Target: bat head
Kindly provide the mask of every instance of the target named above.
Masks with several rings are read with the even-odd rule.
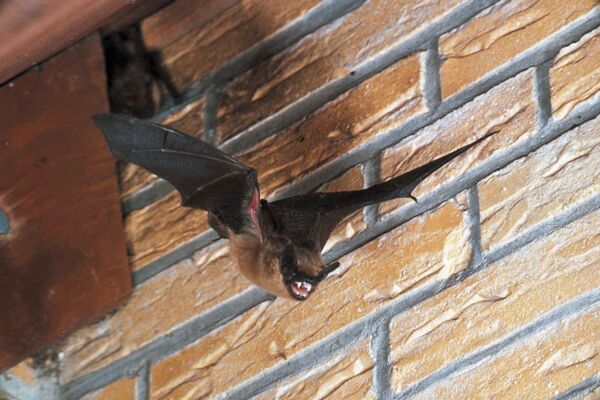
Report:
[[[301,301],[306,300],[314,291],[317,286],[325,277],[339,266],[339,263],[333,263],[322,269],[315,275],[310,275],[302,269],[299,263],[296,248],[292,243],[288,243],[283,249],[279,259],[279,266],[284,284],[290,296],[295,299]]]
[[[276,296],[302,301],[307,299],[315,290],[319,283],[330,273],[338,267],[340,263],[333,263],[325,267],[319,252],[297,247],[286,240],[270,240],[265,243],[260,242],[255,236],[232,235],[230,239],[230,248],[240,270],[247,279]]]

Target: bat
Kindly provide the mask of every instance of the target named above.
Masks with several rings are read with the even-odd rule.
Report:
[[[255,170],[207,143],[165,126],[117,114],[97,114],[93,119],[104,135],[110,150],[116,156],[138,165],[171,183],[180,194],[183,206],[207,210],[209,224],[220,236],[229,240],[230,252],[240,271],[247,279],[274,295],[302,301],[309,297],[324,278],[339,266],[338,262],[325,266],[321,252],[333,230],[346,216],[366,206],[397,198],[410,198],[417,202],[411,191],[434,172],[495,132],[490,133],[468,145],[415,169],[365,189],[339,192],[321,192],[299,195],[271,202],[261,198]]]

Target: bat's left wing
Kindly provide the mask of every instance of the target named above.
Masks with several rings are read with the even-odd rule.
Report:
[[[169,182],[179,191],[182,199],[182,205],[208,211],[217,217],[220,224],[211,223],[222,235],[226,235],[226,231],[221,224],[237,233],[248,227],[260,231],[259,222],[260,218],[259,195],[255,170],[245,165],[212,146],[204,142],[168,127],[121,115],[111,114],[99,114],[94,116],[94,120],[101,129],[112,153],[121,158],[137,164]]]
[[[496,132],[492,132],[474,142],[429,163],[384,182],[363,190],[323,193],[314,193],[287,198],[268,204],[269,213],[275,227],[281,235],[288,237],[295,245],[310,247],[319,251],[323,249],[333,230],[346,216],[368,205],[402,197],[415,199],[412,194],[413,189],[437,170],[458,156]]]

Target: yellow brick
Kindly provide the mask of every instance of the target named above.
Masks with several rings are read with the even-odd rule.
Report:
[[[204,132],[204,112],[205,102],[204,97],[189,104],[159,122],[198,138],[202,139]],[[124,198],[134,193],[157,178],[152,174],[134,164],[123,162],[119,169],[119,181],[121,198]]]
[[[430,0],[401,1],[391,0],[371,0],[345,17],[316,31],[291,48],[265,61],[233,80],[219,97],[219,117],[218,134],[220,142],[226,139],[287,106],[322,86],[337,79],[352,73],[352,69],[374,55],[392,46],[431,21],[443,17],[462,4],[463,0],[434,1]],[[354,106],[348,111],[340,115],[340,125],[353,120],[352,113],[359,106]],[[366,107],[373,100],[365,100]],[[391,103],[389,112],[395,112]]]
[[[369,390],[372,385],[372,369],[374,364],[368,350],[368,342],[364,341],[358,345],[327,361],[322,365],[312,367],[301,375],[284,381],[272,389],[253,398],[253,400],[319,400],[323,399],[332,400],[374,400],[376,396]]]
[[[504,337],[549,311],[598,286],[600,279],[600,270],[597,265],[600,255],[600,211],[597,211],[493,264],[456,285],[410,309],[392,321],[390,335],[393,370],[392,383],[394,390],[399,391],[425,378],[436,371],[469,354]],[[484,395],[492,396],[493,392],[483,391]]]
[[[586,35],[579,41],[563,49],[555,59],[550,71],[550,79],[552,98],[552,106],[555,118],[562,118],[569,114],[572,109],[600,92],[600,70],[597,65],[600,58],[600,27]]]
[[[419,84],[419,59],[417,55],[413,55],[366,81],[347,94],[330,103],[306,119],[267,139],[240,155],[241,160],[257,169],[262,195],[268,195],[326,163],[338,157],[404,121],[411,116],[423,111],[424,103]]]
[[[101,389],[82,397],[81,400],[135,400],[135,379],[121,379]]]
[[[69,336],[61,351],[64,355],[61,365],[61,380],[65,382],[102,367],[120,358],[125,356],[197,315],[217,305],[248,288],[249,284],[238,272],[237,268],[229,256],[225,243],[220,242],[194,254],[193,258],[181,262],[138,286],[127,304],[103,321],[80,330]]]
[[[298,0],[293,2],[272,0],[242,0],[237,3],[212,19],[198,29],[177,40],[162,50],[162,61],[172,77],[174,84],[181,91],[195,80],[220,67],[232,58],[251,47],[261,40],[270,36],[297,18],[305,14],[318,4],[320,0]]]
[[[498,130],[497,134],[486,140],[484,144],[471,149],[468,153],[433,175],[417,187],[414,193],[418,197],[425,195],[443,183],[462,174],[499,150],[503,150],[517,141],[532,134],[535,130],[535,108],[532,92],[533,71],[527,71],[501,84],[467,104],[394,146],[383,151],[381,174],[383,179],[387,179],[415,168],[465,145],[486,134]],[[413,200],[402,199],[387,202],[381,207],[382,213],[387,213]]]
[[[433,398],[456,399],[502,398],[507,399],[547,399],[559,394],[582,381],[596,374],[600,369],[600,305],[595,305],[583,313],[560,322],[556,326],[527,338],[514,347],[485,363],[415,396],[415,399],[429,399]]]
[[[479,185],[481,218],[482,246],[487,251],[503,244],[537,223],[558,213],[591,196],[600,192],[600,118],[597,118],[565,134],[524,158],[514,162],[502,170],[483,180]]]
[[[342,267],[322,284],[309,300],[301,303],[279,299],[259,305],[230,323],[221,330],[202,339],[178,353],[154,365],[151,371],[152,397],[159,398],[170,396],[180,398],[185,395],[211,398],[256,375],[268,368],[278,365],[320,340],[332,334],[337,330],[416,288],[460,270],[468,264],[470,248],[465,238],[467,229],[463,221],[464,215],[451,201],[434,212],[411,221],[371,242],[340,260]]]
[[[583,397],[582,400],[600,400],[600,387],[597,388]]]
[[[500,2],[452,32],[443,36],[440,41],[440,53],[443,63],[440,71],[442,94],[444,98],[449,97],[515,57],[520,53],[541,41],[592,9],[598,4],[596,0],[563,1],[559,0],[530,0],[512,1]]]
[[[125,219],[125,228],[131,266],[132,270],[136,270],[146,265],[150,262],[175,249],[187,241],[208,230],[207,213],[202,210],[182,207],[179,193],[174,191],[162,199],[142,209],[134,211],[127,215]]]
[[[16,377],[27,384],[27,385],[32,386],[36,384],[36,373],[35,369],[33,365],[33,359],[30,358],[21,362],[15,366],[6,371],[10,376]]]

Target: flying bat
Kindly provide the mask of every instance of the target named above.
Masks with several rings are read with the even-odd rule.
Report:
[[[413,189],[435,171],[489,136],[489,134],[453,152],[408,172],[363,190],[309,193],[270,202],[260,197],[256,171],[209,144],[168,127],[117,114],[99,114],[94,116],[94,121],[103,133],[113,155],[138,165],[171,183],[181,195],[182,206],[207,210],[209,224],[221,237],[229,239],[230,251],[242,274],[253,283],[278,296],[299,300],[307,299],[325,277],[340,265],[336,262],[325,266],[321,252],[334,228],[348,215],[368,205],[402,197],[417,200],[412,194]]]

